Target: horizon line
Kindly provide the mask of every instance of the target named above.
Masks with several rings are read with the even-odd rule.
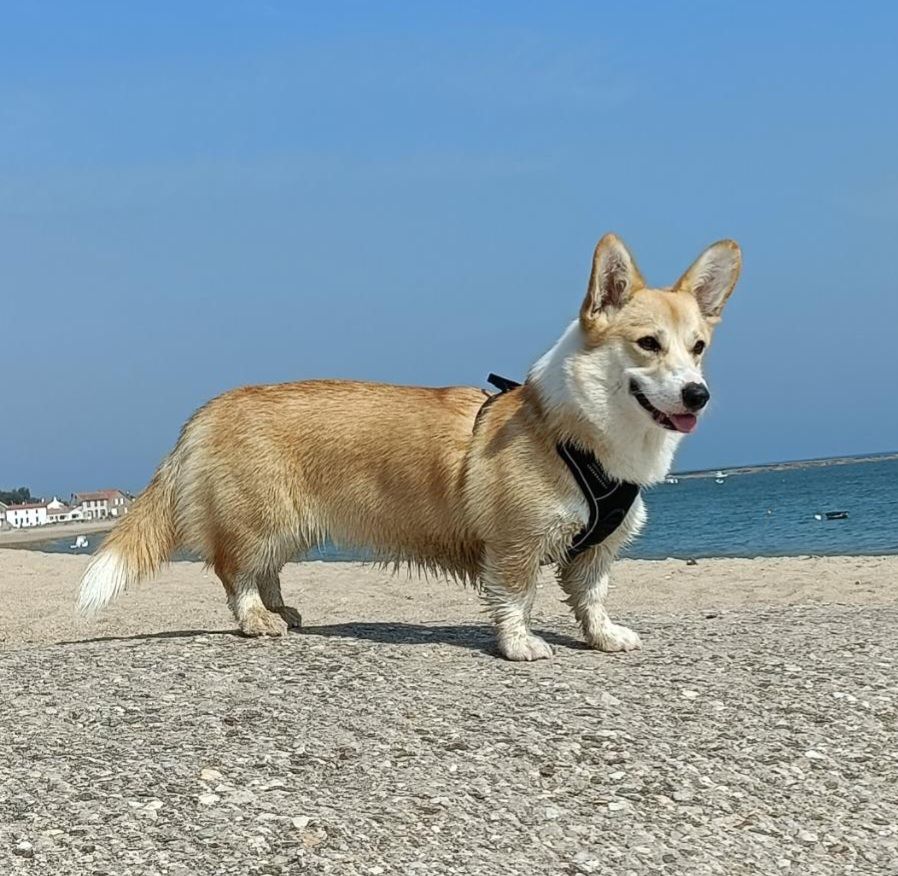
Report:
[[[671,471],[670,476],[683,476],[738,469],[771,467],[781,465],[791,465],[830,462],[840,460],[861,460],[894,457],[898,457],[898,450],[887,450],[848,454],[792,459],[773,460],[765,462],[743,463],[712,466],[707,468]]]

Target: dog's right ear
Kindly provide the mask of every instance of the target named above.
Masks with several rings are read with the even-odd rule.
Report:
[[[630,252],[624,243],[614,233],[607,233],[597,244],[594,254],[592,270],[586,295],[580,310],[580,322],[584,329],[594,328],[603,322],[608,313],[623,306],[635,290],[645,287],[645,282]]]

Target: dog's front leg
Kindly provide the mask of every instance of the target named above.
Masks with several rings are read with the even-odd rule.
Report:
[[[552,657],[552,648],[542,639],[529,631],[530,614],[536,591],[536,584],[539,568],[538,557],[514,550],[487,550],[481,575],[482,596],[487,609],[496,627],[498,650],[507,659],[517,661],[529,661]]]
[[[560,585],[567,595],[567,603],[571,606],[588,646],[607,652],[638,650],[642,645],[639,637],[632,629],[613,623],[605,610],[604,604],[608,589],[610,568],[613,556],[609,550],[596,546],[571,562],[560,565],[558,576]]]

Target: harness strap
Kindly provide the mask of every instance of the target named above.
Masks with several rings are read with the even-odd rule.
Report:
[[[639,486],[629,482],[620,481],[608,475],[597,458],[590,452],[582,450],[571,442],[559,442],[556,446],[557,452],[567,466],[584,496],[589,510],[587,525],[574,538],[566,553],[568,560],[603,542],[621,525],[640,492]],[[521,386],[518,382],[490,373],[487,380],[503,394]],[[495,394],[488,399],[484,406],[497,397]]]
[[[511,390],[520,387],[520,383],[493,373],[490,373],[487,378],[487,382],[498,389],[503,393]]]
[[[589,507],[588,523],[574,539],[567,551],[567,559],[572,559],[590,548],[603,542],[621,525],[640,492],[636,484],[617,480],[610,477],[592,453],[586,452],[569,443],[558,443],[556,448],[580,487]]]

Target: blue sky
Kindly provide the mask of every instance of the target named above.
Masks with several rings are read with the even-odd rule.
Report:
[[[890,397],[898,368],[898,111],[898,9],[892,4],[544,3],[4,3],[0,28],[0,318],[5,354],[0,390],[0,486],[28,485],[39,494],[107,486],[141,489],[194,407],[232,386],[330,375],[435,385],[481,382],[490,369],[517,377],[556,337],[579,308],[595,240],[610,229],[627,239],[650,283],[668,284],[714,239],[734,236],[744,248],[745,270],[709,357],[713,409],[680,451],[679,469],[898,448],[898,404]]]

